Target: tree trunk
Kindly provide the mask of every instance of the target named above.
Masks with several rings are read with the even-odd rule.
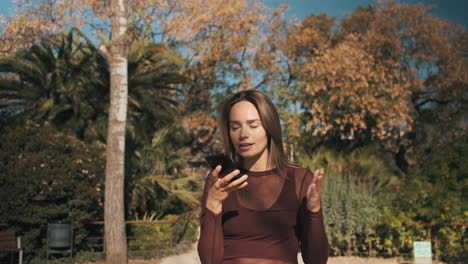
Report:
[[[125,229],[124,202],[125,131],[127,115],[128,93],[128,76],[127,72],[128,56],[128,51],[130,44],[129,37],[125,34],[127,25],[125,0],[111,0],[110,4],[112,28],[112,34],[111,39],[107,46],[100,48],[108,63],[110,75],[110,103],[107,133],[106,165],[105,192],[105,232],[106,254],[106,262],[110,264],[127,264],[127,243]]]

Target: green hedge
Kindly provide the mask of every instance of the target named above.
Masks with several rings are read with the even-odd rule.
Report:
[[[23,244],[28,252],[27,257],[45,257],[47,223],[58,220],[69,219],[73,221],[74,235],[74,245],[77,250],[83,245],[88,234],[84,224],[103,218],[103,197],[104,163],[103,150],[90,146],[75,138],[59,132],[51,125],[40,125],[29,122],[28,123],[2,129],[0,135],[0,220],[2,224],[2,229],[15,229],[22,237]]]
[[[179,216],[177,215],[167,215],[162,220],[175,221],[168,223],[147,223],[129,224],[129,236],[133,238],[129,242],[129,251],[143,251],[158,250],[168,248],[182,242],[187,243],[192,243],[198,240],[198,219],[189,219],[187,214]]]
[[[390,202],[386,206],[386,221],[379,226],[380,239],[392,252],[402,249],[412,251],[412,241],[417,240],[433,241],[433,253],[438,252],[440,259],[446,262],[454,263],[468,259],[468,253],[466,246],[468,239],[468,234],[466,226],[460,225],[468,222],[468,168],[468,134],[462,136],[447,144],[432,146],[430,150],[418,156],[418,164],[409,170],[404,181],[399,185],[390,186],[386,192],[386,200]]]
[[[357,149],[350,153],[338,153],[324,148],[320,149],[312,156],[303,156],[299,162],[313,171],[321,167],[327,168],[324,180],[323,202],[325,223],[333,255],[358,255],[371,253],[377,256],[386,257],[399,256],[413,253],[413,241],[432,241],[433,257],[438,254],[439,260],[450,263],[458,263],[468,258],[466,247],[468,240],[468,234],[466,226],[468,213],[468,197],[464,194],[468,193],[468,135],[465,135],[444,146],[433,146],[430,152],[419,154],[417,164],[404,173],[397,168],[391,158],[377,147],[369,146]]]
[[[328,236],[332,251],[332,255],[349,255],[358,253],[364,251],[368,251],[368,246],[372,241],[375,236],[376,232],[374,227],[381,219],[382,212],[378,209],[378,197],[370,180],[374,177],[372,169],[367,168],[369,162],[380,168],[382,174],[388,174],[388,169],[381,165],[382,161],[377,157],[371,155],[371,148],[361,150],[349,155],[334,153],[333,151],[322,148],[312,157],[303,156],[300,160],[299,163],[308,168],[313,172],[319,168],[324,167],[326,172],[324,179],[322,201],[326,231]]]

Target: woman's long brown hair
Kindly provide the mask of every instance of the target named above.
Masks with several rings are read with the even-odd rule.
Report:
[[[218,127],[220,131],[225,152],[240,165],[242,164],[242,159],[236,152],[229,135],[229,117],[231,109],[235,104],[241,101],[247,101],[253,104],[256,108],[259,114],[263,128],[265,129],[268,139],[268,150],[269,154],[268,165],[273,168],[278,168],[280,176],[287,177],[287,166],[297,166],[287,161],[287,158],[284,153],[282,138],[282,132],[278,113],[272,101],[262,92],[255,90],[245,90],[235,94],[226,100],[221,106],[218,115]]]

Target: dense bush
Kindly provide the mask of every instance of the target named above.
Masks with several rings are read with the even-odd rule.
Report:
[[[40,125],[29,122],[24,124],[2,129],[0,136],[0,218],[4,229],[14,229],[21,235],[24,247],[29,251],[28,256],[44,256],[46,245],[46,238],[47,222],[68,219],[73,221],[74,235],[74,246],[79,249],[83,244],[87,235],[87,231],[83,226],[88,222],[102,219],[103,211],[103,194],[104,164],[103,151],[88,145],[70,136],[60,133],[51,125]]]
[[[419,155],[417,164],[404,173],[397,168],[384,152],[372,146],[357,149],[350,153],[337,153],[321,147],[312,157],[303,156],[299,163],[313,170],[326,167],[323,201],[325,223],[333,255],[373,253],[378,256],[400,256],[404,253],[413,254],[413,241],[432,241],[433,256],[450,263],[457,263],[468,257],[465,247],[468,238],[466,214],[468,210],[468,197],[463,194],[468,192],[468,135],[464,135],[449,144],[433,146],[430,151]]]
[[[384,165],[383,158],[374,155],[375,150],[372,146],[366,148],[358,149],[349,154],[340,154],[324,148],[319,149],[313,157],[304,156],[299,163],[313,171],[322,167],[327,171],[324,180],[322,202],[323,200],[324,220],[333,255],[349,255],[361,252],[369,252],[376,234],[375,225],[381,220],[382,214],[378,207],[379,194],[378,187],[382,185],[375,182],[375,178],[380,176],[382,182],[388,182],[391,178],[390,167]]]
[[[150,251],[159,250],[171,247],[179,242],[192,243],[196,241],[198,237],[198,219],[190,219],[188,214],[183,214],[179,216],[175,215],[167,215],[161,220],[172,221],[167,223],[137,223],[129,225],[129,236],[133,238],[129,242],[129,250],[134,251]]]
[[[460,261],[468,258],[468,253],[464,248],[468,239],[468,234],[466,226],[468,207],[468,197],[462,194],[468,193],[468,135],[464,135],[445,145],[435,145],[427,153],[423,153],[419,158],[418,164],[409,171],[405,181],[400,185],[394,185],[386,191],[386,221],[379,226],[380,239],[386,250],[393,255],[396,250],[411,251],[413,240],[420,240],[432,241],[434,254],[438,254],[443,261],[450,262]]]

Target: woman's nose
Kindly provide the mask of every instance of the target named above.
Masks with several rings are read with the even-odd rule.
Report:
[[[248,129],[244,128],[241,129],[240,138],[247,138],[249,136]]]

